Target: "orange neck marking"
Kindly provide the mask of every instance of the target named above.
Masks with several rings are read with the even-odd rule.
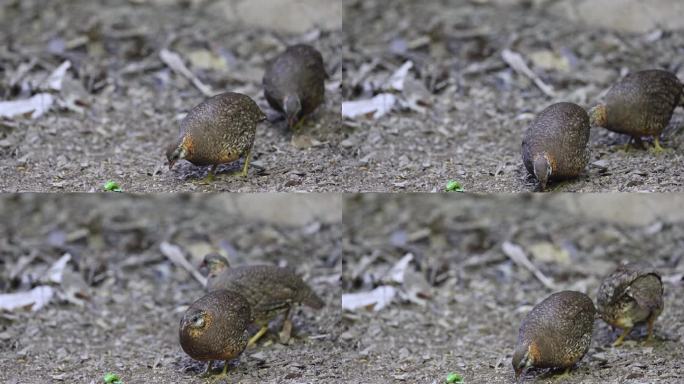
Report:
[[[187,135],[185,135],[181,143],[181,147],[186,151],[186,157],[190,157],[190,156],[193,152],[193,141],[191,136]]]
[[[531,357],[533,362],[539,362],[541,359],[541,352],[536,342],[532,342],[528,348],[529,353],[529,357]]]

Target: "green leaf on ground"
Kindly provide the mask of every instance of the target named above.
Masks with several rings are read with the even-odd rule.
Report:
[[[458,181],[454,180],[449,180],[451,181],[448,181],[446,186],[445,191],[450,192],[464,192],[464,188],[462,186]]]
[[[114,373],[109,372],[105,374],[103,379],[105,384],[123,384],[123,383],[119,377],[119,376]]]
[[[122,190],[118,184],[114,181],[110,180],[104,184],[104,189],[105,191],[118,192],[122,192]]]
[[[450,383],[448,384],[455,383],[463,383],[463,379],[461,375],[457,373],[453,372],[452,372],[448,374],[446,378],[446,383]]]

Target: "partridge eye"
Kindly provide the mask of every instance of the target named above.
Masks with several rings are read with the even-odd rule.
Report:
[[[199,315],[195,315],[192,319],[192,322],[193,326],[198,327],[203,327],[205,323],[204,318],[203,316],[198,314]]]

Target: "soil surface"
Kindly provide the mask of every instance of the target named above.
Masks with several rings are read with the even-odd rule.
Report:
[[[638,11],[643,2],[629,1],[631,8],[602,11],[610,1],[582,2],[583,12],[572,12],[560,7],[578,5],[576,1],[509,1],[503,0],[469,1],[393,1],[391,7],[383,0],[344,0],[343,97],[345,101],[365,100],[381,93],[393,94],[398,100],[394,109],[377,120],[365,115],[344,122],[355,130],[345,142],[353,148],[353,156],[364,173],[350,181],[349,190],[378,191],[442,191],[449,180],[457,180],[467,192],[517,192],[534,190],[536,185],[523,166],[520,153],[523,133],[535,115],[552,103],[563,101],[574,102],[588,109],[599,103],[610,86],[628,72],[644,69],[659,68],[671,71],[684,81],[684,36],[681,32],[682,24],[671,25],[664,3],[679,6],[677,1],[660,1],[653,12]],[[668,152],[658,155],[639,148],[623,151],[629,138],[600,128],[592,129],[589,144],[591,155],[586,171],[575,181],[550,186],[553,191],[680,191],[684,189],[681,175],[684,170],[684,109],[678,107],[661,138]],[[505,49],[520,55],[522,61],[552,90],[546,94],[528,76],[517,73],[502,57]],[[390,78],[403,64],[411,62],[401,91],[397,91]],[[646,32],[623,31],[639,21]],[[658,25],[671,26],[670,30],[650,26],[647,22]],[[582,23],[583,15],[594,23]],[[658,23],[659,14],[668,22]]]
[[[3,219],[0,225],[0,293],[25,291],[36,285],[49,285],[57,292],[54,300],[38,311],[22,310],[0,311],[0,383],[102,383],[105,372],[117,373],[124,383],[203,383],[208,381],[199,377],[207,364],[192,360],[182,351],[178,342],[178,323],[187,306],[204,294],[203,286],[185,269],[175,265],[160,252],[160,242],[165,241],[181,247],[192,265],[198,265],[204,253],[213,248],[228,255],[233,265],[266,263],[293,267],[327,303],[319,312],[303,306],[293,311],[293,337],[285,344],[279,343],[280,318],[271,323],[271,330],[254,348],[245,351],[229,373],[227,382],[254,383],[298,383],[333,382],[341,375],[336,330],[340,320],[340,222],[311,222],[301,227],[253,220],[215,208],[230,198],[226,196],[121,197],[101,194],[96,196],[23,195],[2,197],[0,203]],[[61,284],[44,282],[47,269],[66,252],[72,256],[63,272]]]
[[[0,119],[0,191],[99,191],[108,180],[116,181],[124,191],[137,192],[216,191],[344,191],[341,165],[346,159],[338,144],[344,137],[340,114],[341,53],[341,5],[333,6],[307,1],[292,2],[288,9],[278,0],[243,1],[164,0],[134,1],[118,0],[103,2],[81,1],[59,2],[30,0],[3,2],[0,6],[0,41],[7,42],[0,49],[0,100],[20,100],[40,92],[44,79],[64,61],[70,62],[60,91],[49,90],[57,99],[54,108],[36,119],[24,118]],[[182,160],[169,172],[164,154],[166,146],[177,139],[181,116],[206,98],[191,81],[172,70],[161,60],[160,52],[164,49],[176,53],[198,79],[217,93],[231,91],[247,94],[267,113],[269,119],[258,127],[248,180],[231,177],[230,172],[240,169],[242,162],[221,166],[218,180],[208,186],[197,182],[208,173],[208,167],[197,167]],[[326,83],[326,102],[295,132],[288,130],[285,122],[264,100],[261,83],[265,65],[287,46],[299,43],[311,44],[321,51],[330,78]],[[281,19],[268,23],[280,11]]]
[[[645,327],[636,327],[621,348],[610,346],[619,334],[601,320],[596,320],[591,348],[567,378],[559,380],[553,371],[529,370],[525,377],[526,383],[682,383],[684,303],[680,299],[684,293],[684,221],[655,220],[645,225],[620,224],[610,212],[602,218],[588,219],[565,208],[575,196],[504,196],[451,198],[447,196],[395,195],[360,195],[347,198],[345,205],[343,253],[343,293],[355,293],[369,291],[381,285],[394,287],[398,292],[393,302],[377,311],[365,308],[344,311],[340,339],[352,342],[354,347],[340,358],[352,382],[377,383],[397,382],[416,383],[443,383],[450,372],[460,373],[466,383],[514,383],[511,359],[521,321],[533,306],[555,291],[570,289],[585,292],[594,300],[601,280],[621,262],[647,260],[662,273],[665,291],[665,309],[655,324],[655,341],[644,345]],[[552,288],[548,288],[527,269],[516,264],[502,251],[505,242],[521,247],[532,264],[551,280]],[[653,207],[659,196],[632,195],[630,208],[637,216],[639,208]],[[409,253],[414,256],[405,268],[400,267],[400,260]],[[603,206],[612,206],[608,197]],[[613,210],[623,209],[617,204],[613,204]]]

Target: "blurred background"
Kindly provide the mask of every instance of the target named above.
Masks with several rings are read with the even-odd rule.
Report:
[[[680,299],[684,292],[684,196],[675,194],[525,195],[452,195],[397,194],[348,196],[345,201],[343,248],[343,317],[341,339],[350,341],[351,347],[343,360],[352,372],[362,367],[380,382],[399,379],[409,382],[440,382],[451,372],[459,373],[468,383],[512,382],[514,376],[510,361],[521,321],[533,306],[552,293],[561,290],[576,290],[588,294],[594,301],[601,280],[623,262],[648,261],[661,273],[665,289],[665,309],[656,324],[657,341],[649,346],[640,343],[646,332],[642,327],[635,329],[624,348],[610,348],[619,333],[597,320],[591,349],[565,383],[679,382],[683,379],[677,364],[684,356],[682,347],[684,308]],[[536,380],[528,375],[529,382],[548,382],[549,376],[542,373]]]
[[[272,264],[293,268],[327,303],[320,312],[301,308],[293,312],[294,338],[287,346],[279,344],[275,333],[256,349],[246,351],[231,378],[246,383],[276,382],[289,375],[294,379],[310,382],[316,377],[334,375],[335,363],[328,358],[337,350],[335,328],[339,322],[341,255],[340,242],[341,198],[330,195],[168,195],[126,196],[118,194],[76,195],[23,194],[0,196],[0,364],[0,383],[100,382],[105,372],[115,372],[127,383],[203,382],[198,376],[205,364],[194,361],[182,352],[177,340],[178,322],[188,305],[203,295],[201,260],[207,252],[215,251],[227,256],[233,265],[254,264]]]
[[[116,180],[125,191],[150,192],[227,190],[231,191],[324,190],[334,188],[340,173],[332,167],[342,159],[336,144],[341,140],[339,111],[341,74],[341,4],[314,0],[127,0],[88,1],[7,0],[0,3],[0,111],[0,191],[99,191],[107,180]],[[255,167],[247,180],[226,178],[212,185],[198,185],[192,182],[208,170],[183,162],[171,172],[165,167],[165,146],[178,137],[180,119],[193,107],[208,97],[226,91],[240,92],[253,98],[269,117],[269,121],[259,126],[253,153]],[[321,52],[330,78],[326,83],[326,101],[296,134],[288,130],[285,123],[266,103],[261,84],[265,66],[288,46],[301,43],[312,45]]]

